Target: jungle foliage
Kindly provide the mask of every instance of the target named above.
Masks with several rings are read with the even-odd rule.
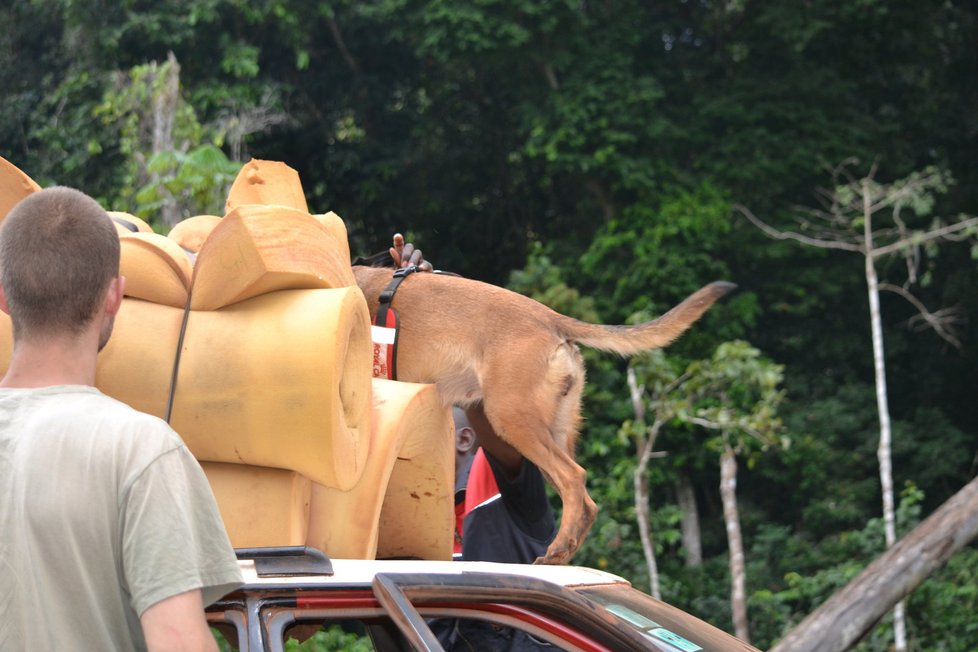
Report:
[[[78,186],[111,208],[141,214],[165,232],[160,212],[167,202],[183,215],[222,211],[220,195],[240,163],[252,157],[285,161],[301,174],[311,208],[335,211],[347,221],[354,252],[383,250],[394,232],[405,231],[440,268],[515,288],[573,316],[617,324],[657,315],[709,280],[726,279],[741,287],[666,352],[678,369],[709,358],[721,343],[743,340],[784,371],[779,436],[790,445],[751,449],[742,459],[737,492],[746,553],[749,625],[755,645],[766,648],[882,550],[873,369],[866,291],[857,257],[770,239],[730,207],[738,204],[785,230],[817,199],[840,161],[886,184],[933,167],[948,181],[926,209],[902,214],[910,228],[926,229],[933,218],[978,213],[978,7],[973,0],[832,0],[814,3],[694,0],[663,2],[541,0],[236,0],[81,2],[77,0],[14,0],[0,4],[0,154],[42,183]],[[903,532],[966,483],[978,470],[977,250],[973,239],[920,250],[916,294],[929,309],[957,306],[959,349],[929,331],[910,328],[916,310],[896,294],[883,295],[884,336],[893,428],[894,471]],[[714,433],[677,418],[662,430],[648,474],[652,525],[664,598],[732,631],[727,556]],[[649,589],[631,498],[636,443],[622,428],[632,417],[624,361],[588,352],[589,381],[579,453],[601,513],[576,563],[608,568]],[[909,598],[909,633],[913,650],[978,650],[976,551],[972,546]],[[702,530],[702,564],[687,565],[676,493],[681,477],[692,482]],[[167,97],[170,129],[162,140],[148,130],[166,66],[178,66],[178,91]],[[880,281],[902,286],[908,270],[897,257],[879,266]],[[889,640],[884,622],[859,649],[885,650]]]

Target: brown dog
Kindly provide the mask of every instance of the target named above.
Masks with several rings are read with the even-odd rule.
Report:
[[[399,380],[436,384],[445,403],[465,406],[483,400],[485,413],[495,431],[542,471],[562,499],[563,512],[557,536],[538,563],[566,564],[581,545],[596,516],[597,508],[585,489],[586,471],[575,462],[574,456],[585,370],[577,344],[626,356],[667,345],[679,336],[717,300],[736,286],[718,281],[698,290],[658,319],[634,326],[610,326],[589,324],[564,316],[529,298],[495,286],[455,276],[423,273],[409,275],[402,283],[392,304],[401,319],[396,366]],[[353,271],[373,315],[377,312],[379,296],[392,279],[392,269],[355,266]]]

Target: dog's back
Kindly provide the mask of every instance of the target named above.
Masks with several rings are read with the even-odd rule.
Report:
[[[397,353],[398,378],[405,381],[436,383],[444,403],[465,405],[481,401],[493,429],[543,472],[561,497],[563,508],[560,530],[541,562],[566,563],[581,544],[598,510],[585,489],[586,472],[573,460],[585,371],[577,344],[626,355],[667,345],[681,334],[734,285],[720,282],[705,286],[659,318],[636,326],[609,326],[590,324],[566,317],[529,298],[498,287],[459,277],[422,273],[409,275],[401,284],[391,305],[400,315],[399,347]],[[354,276],[365,295],[372,315],[376,315],[380,295],[393,278],[391,269],[354,267]]]
[[[718,300],[737,287],[728,282],[716,282],[706,285],[657,319],[631,326],[591,324],[565,316],[523,295],[488,284],[460,277],[434,274],[415,274],[408,277],[397,290],[394,309],[411,312],[411,323],[404,319],[402,326],[407,331],[432,340],[441,339],[440,331],[459,334],[449,337],[465,337],[480,336],[481,348],[510,343],[523,335],[539,335],[541,329],[580,345],[626,356],[668,345],[682,334]],[[365,294],[372,315],[376,313],[379,295],[392,278],[392,270],[384,268],[354,267],[358,285]]]

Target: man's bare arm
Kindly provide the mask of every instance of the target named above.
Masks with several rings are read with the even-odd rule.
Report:
[[[515,478],[520,472],[524,458],[521,453],[498,435],[488,420],[481,402],[465,408],[466,415],[478,439],[479,444],[500,464],[510,478]]]
[[[145,639],[149,652],[216,652],[218,647],[205,618],[201,594],[201,590],[193,590],[170,597],[147,608],[140,617]]]

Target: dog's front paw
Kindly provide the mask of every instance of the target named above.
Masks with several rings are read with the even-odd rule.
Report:
[[[565,565],[569,563],[574,551],[576,550],[576,547],[564,547],[556,548],[552,545],[543,556],[538,557],[533,563],[544,565]]]

